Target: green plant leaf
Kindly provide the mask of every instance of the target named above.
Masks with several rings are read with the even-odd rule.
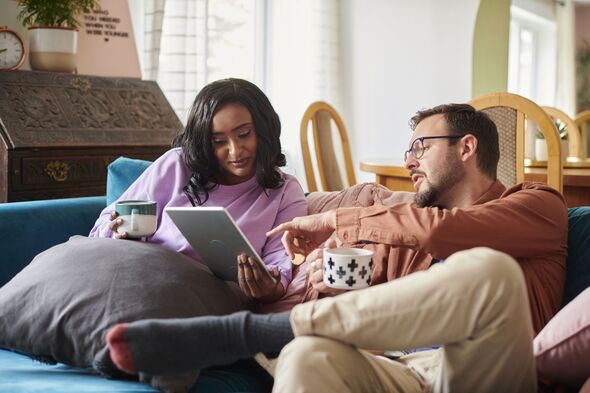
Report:
[[[97,0],[18,0],[18,5],[20,9],[17,19],[26,27],[35,26],[69,27],[74,28],[78,27],[80,22],[75,18],[84,12],[90,12],[101,8]]]

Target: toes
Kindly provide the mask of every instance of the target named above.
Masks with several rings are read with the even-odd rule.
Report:
[[[120,369],[131,374],[136,374],[137,371],[133,363],[127,338],[127,330],[128,324],[118,324],[109,330],[106,336],[107,343],[109,348],[110,356],[115,365]]]

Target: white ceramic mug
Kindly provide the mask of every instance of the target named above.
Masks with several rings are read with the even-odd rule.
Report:
[[[333,248],[331,249],[325,249],[323,255],[323,280],[326,285],[333,288],[344,289],[360,289],[370,286],[373,263],[373,252],[369,250],[353,248]]]
[[[157,230],[157,220],[156,213],[157,204],[155,201],[137,200],[126,200],[115,203],[115,209],[119,217],[124,221],[117,229],[117,233],[127,232],[129,238],[139,238],[152,235]]]

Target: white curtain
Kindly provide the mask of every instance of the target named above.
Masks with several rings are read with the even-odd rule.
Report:
[[[275,0],[270,2],[269,19],[268,63],[266,90],[280,116],[283,127],[282,144],[288,163],[287,171],[296,176],[302,185],[306,185],[305,174],[301,154],[299,134],[301,119],[305,110],[312,102],[321,100],[329,103],[342,115],[342,98],[340,60],[340,5],[338,0]]]
[[[576,113],[576,94],[575,71],[575,7],[572,0],[563,0],[556,3],[557,39],[557,67],[556,90],[556,107],[560,109],[573,118]]]
[[[151,32],[146,27],[146,35],[152,34],[153,39],[145,42],[146,67],[151,62],[148,74],[146,68],[146,76],[157,81],[164,92],[171,105],[181,120],[185,123],[187,111],[192,103],[199,88],[206,83],[206,69],[207,53],[206,36],[207,27],[206,12],[207,0],[158,0],[158,7],[156,15],[161,16],[157,20],[160,26],[160,36],[158,41],[158,23],[153,23]],[[152,10],[146,10],[146,15]]]
[[[159,67],[159,58],[161,42],[161,37],[164,13],[165,0],[146,0],[143,4],[143,42],[142,67],[142,74],[144,79],[153,80],[157,79]]]

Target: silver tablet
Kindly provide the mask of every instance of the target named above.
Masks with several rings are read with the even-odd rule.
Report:
[[[224,280],[238,281],[237,256],[243,253],[253,258],[260,266],[262,271],[272,278],[262,260],[225,208],[221,207],[166,207],[165,211],[170,217],[192,247],[201,257],[203,261],[216,276]]]

